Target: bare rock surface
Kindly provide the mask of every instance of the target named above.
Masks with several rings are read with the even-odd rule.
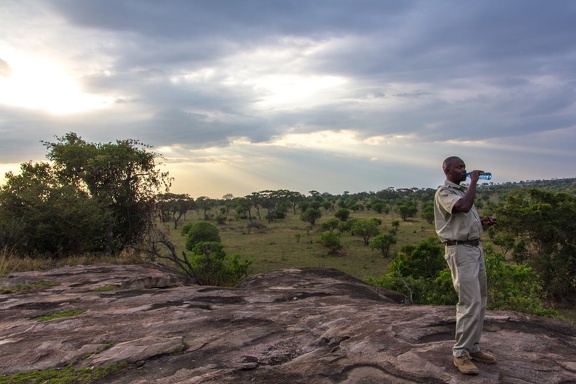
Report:
[[[337,270],[328,268],[288,269],[251,277],[236,288],[211,287],[191,285],[181,276],[159,265],[103,265],[61,267],[50,271],[16,273],[0,279],[3,288],[42,281],[58,282],[54,286],[33,291],[0,294],[0,373],[6,374],[62,366],[90,367],[125,361],[128,367],[105,379],[101,383],[183,384],[204,383],[328,384],[415,383],[576,383],[576,326],[557,321],[510,312],[488,311],[482,345],[500,360],[496,365],[479,365],[479,376],[463,376],[453,365],[451,356],[455,310],[453,306],[420,306],[403,304],[404,298],[398,293],[376,289]],[[67,310],[84,310],[80,314],[41,322],[37,317]]]

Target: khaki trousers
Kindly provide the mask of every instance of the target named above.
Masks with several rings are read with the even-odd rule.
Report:
[[[460,357],[466,352],[471,353],[478,352],[482,333],[487,301],[487,281],[483,250],[481,245],[477,246],[465,245],[445,246],[445,258],[450,268],[454,287],[459,296],[459,300],[456,309],[456,325],[455,336],[456,342],[453,347],[453,355]]]

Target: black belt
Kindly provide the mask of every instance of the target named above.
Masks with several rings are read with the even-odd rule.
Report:
[[[456,240],[448,240],[443,243],[444,245],[449,246],[460,245],[464,245],[479,246],[480,244],[480,240],[478,239],[475,239],[471,240],[462,240],[464,241]]]

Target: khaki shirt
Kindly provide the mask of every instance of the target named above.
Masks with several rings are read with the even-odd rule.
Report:
[[[443,186],[440,186],[436,192],[434,204],[435,224],[436,231],[441,241],[454,240],[462,241],[480,239],[483,231],[481,220],[474,205],[469,212],[459,212],[452,214],[452,210],[457,201],[464,197],[467,188],[446,180]]]

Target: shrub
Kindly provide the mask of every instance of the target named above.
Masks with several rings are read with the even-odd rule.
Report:
[[[367,280],[370,284],[397,291],[409,297],[411,301],[417,304],[448,305],[458,302],[458,297],[454,289],[450,272],[443,258],[443,253],[438,241],[432,237],[415,246],[405,245],[388,267],[390,272],[377,279],[372,277]],[[538,276],[531,268],[505,262],[503,253],[494,251],[492,245],[486,245],[485,250],[485,260],[488,283],[488,309],[504,309],[542,316],[555,317],[557,312],[544,308],[543,304],[544,292]]]
[[[180,232],[181,236],[187,236],[190,230],[194,225],[194,223],[188,223],[181,227]]]
[[[211,223],[201,221],[194,224],[187,234],[186,249],[189,250],[193,250],[196,245],[201,242],[220,242],[221,240],[219,233],[219,229]]]
[[[250,232],[251,234],[251,230],[254,229],[261,231],[265,231],[267,228],[268,227],[264,224],[257,222],[250,222],[247,226],[249,234]]]
[[[222,243],[216,242],[198,242],[192,250],[193,254],[190,258],[191,273],[195,278],[197,283],[201,285],[232,286],[238,284],[241,279],[247,276],[252,260],[246,260],[241,262],[239,256],[235,255],[228,257],[224,251]]]
[[[327,249],[329,254],[333,254],[341,250],[343,247],[340,241],[340,233],[332,231],[321,233],[319,243],[323,245]]]
[[[369,245],[372,250],[376,249],[380,251],[384,257],[388,257],[391,246],[395,244],[397,240],[396,236],[390,233],[385,233],[376,236],[372,238]]]
[[[332,218],[321,224],[320,229],[320,231],[324,232],[327,231],[333,231],[337,229],[339,225],[340,221],[338,219],[334,218]]]
[[[542,304],[545,297],[545,293],[542,286],[540,278],[531,267],[523,265],[518,265],[505,262],[504,254],[493,250],[492,246],[488,245],[486,248],[486,265],[488,280],[488,290],[489,294],[488,309],[505,309],[538,315],[552,317],[557,316],[556,312],[552,310],[544,308]]]
[[[363,219],[355,221],[351,228],[351,234],[361,237],[364,241],[364,245],[368,245],[371,238],[379,234],[378,226],[383,222],[379,219],[375,218],[371,218],[369,219]]]
[[[310,225],[314,226],[316,221],[322,217],[322,215],[321,211],[317,208],[309,208],[300,215],[300,219],[303,221],[308,222]]]
[[[345,221],[349,218],[350,214],[350,211],[346,208],[341,208],[337,210],[334,216],[341,221]]]

